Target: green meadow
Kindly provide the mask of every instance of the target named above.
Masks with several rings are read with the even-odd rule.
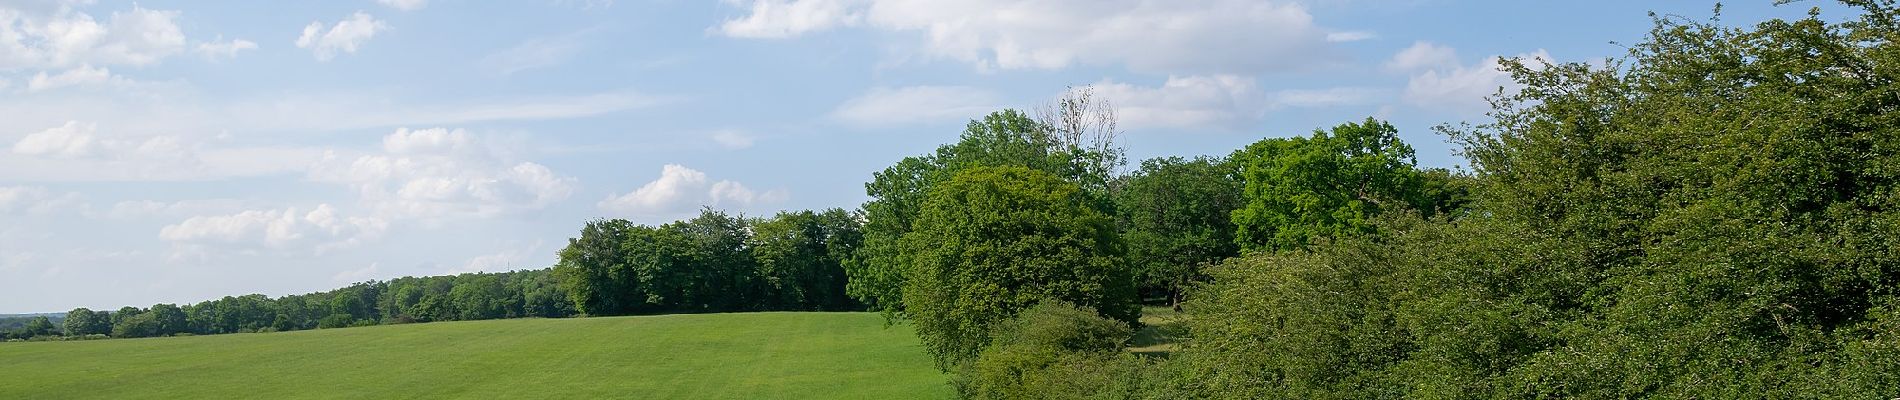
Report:
[[[908,325],[887,326],[876,313],[815,313],[789,312],[552,319],[515,319],[395,325],[271,333],[57,342],[0,343],[0,399],[129,398],[664,398],[751,399],[788,398],[903,399],[953,398],[954,389],[934,367]]]

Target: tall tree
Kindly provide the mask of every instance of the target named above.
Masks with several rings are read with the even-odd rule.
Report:
[[[1304,247],[1317,238],[1370,233],[1370,219],[1385,211],[1397,209],[1435,209],[1423,190],[1424,179],[1417,169],[1413,149],[1398,138],[1396,129],[1387,123],[1368,117],[1364,122],[1341,124],[1329,130],[1316,130],[1310,137],[1272,138],[1261,140],[1235,153],[1231,158],[1242,167],[1245,206],[1233,213],[1232,219],[1238,228],[1236,239],[1245,250],[1286,250]]]
[[[1233,212],[1240,207],[1242,187],[1237,169],[1224,160],[1204,157],[1191,160],[1172,157],[1145,160],[1137,171],[1121,179],[1116,195],[1119,227],[1128,246],[1128,257],[1143,290],[1168,296],[1170,304],[1178,305],[1187,284],[1198,277],[1203,266],[1238,255],[1239,248],[1234,238],[1236,229],[1231,219]]]
[[[925,201],[913,231],[902,239],[904,248],[912,255],[912,270],[902,296],[920,337],[941,368],[947,369],[967,361],[988,343],[991,326],[1045,299],[1058,299],[1094,308],[1108,316],[1131,324],[1140,312],[1133,298],[1132,278],[1123,258],[1125,250],[1111,218],[1094,207],[1093,199],[1077,185],[1052,174],[1021,167],[986,167],[969,169],[933,189]]]
[[[855,217],[838,208],[819,213],[809,211],[783,212],[771,218],[755,221],[752,225],[752,253],[757,259],[759,281],[765,292],[763,303],[774,309],[843,309],[850,301],[844,293],[846,282],[841,261],[856,244],[850,242],[860,240],[859,228]]]
[[[569,244],[559,252],[559,261],[553,270],[578,312],[597,315],[609,315],[627,312],[637,305],[646,301],[647,294],[634,291],[638,287],[627,285],[635,277],[628,263],[631,258],[624,248],[636,234],[636,226],[625,220],[592,220],[585,224],[579,237],[569,239]],[[642,231],[652,230],[642,227]]]
[[[1105,130],[1094,128],[1103,118],[1090,119],[1079,116],[1068,120],[1065,113],[1102,110],[1087,99],[1069,99],[1068,105],[1056,108],[1054,119],[1061,127],[1040,121],[1016,110],[999,111],[969,123],[957,143],[940,146],[934,154],[906,158],[873,176],[865,189],[873,199],[863,206],[866,220],[864,245],[846,265],[850,277],[849,292],[855,298],[890,315],[899,315],[903,309],[902,289],[910,261],[899,245],[900,238],[910,231],[924,199],[933,186],[967,169],[992,166],[1020,166],[1052,174],[1082,187],[1092,206],[1106,214],[1112,214],[1108,186],[1115,168],[1121,164],[1120,149],[1113,142],[1112,125],[1112,113],[1105,118],[1110,127]]]
[[[174,304],[155,304],[149,310],[155,325],[153,334],[161,336],[187,332],[190,328],[187,322],[187,316],[183,310]]]

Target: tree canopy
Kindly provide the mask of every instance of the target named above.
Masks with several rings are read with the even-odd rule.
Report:
[[[1132,324],[1139,312],[1133,298],[1132,278],[1123,258],[1125,250],[1110,217],[1094,207],[1093,200],[1079,186],[1052,174],[1020,166],[972,168],[933,188],[923,204],[914,231],[902,238],[904,249],[912,255],[912,271],[902,295],[926,348],[937,358],[940,367],[949,368],[970,359],[988,343],[992,325],[1044,300],[1061,300],[1097,309],[1107,316]]]

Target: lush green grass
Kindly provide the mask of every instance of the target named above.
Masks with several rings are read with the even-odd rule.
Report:
[[[121,398],[812,398],[890,399],[947,398],[955,396],[946,376],[937,372],[908,325],[885,327],[882,317],[871,313],[748,313],[561,319],[526,319],[435,323],[256,334],[60,342],[0,343],[0,399]]]

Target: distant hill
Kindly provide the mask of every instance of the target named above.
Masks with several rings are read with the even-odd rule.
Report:
[[[818,313],[796,312],[675,315],[557,319],[534,318],[390,325],[285,332],[110,340],[0,343],[0,397],[5,399],[74,398],[669,398],[770,399],[774,398],[947,399],[956,396],[947,376],[938,372],[908,325],[889,326],[875,313]]]

